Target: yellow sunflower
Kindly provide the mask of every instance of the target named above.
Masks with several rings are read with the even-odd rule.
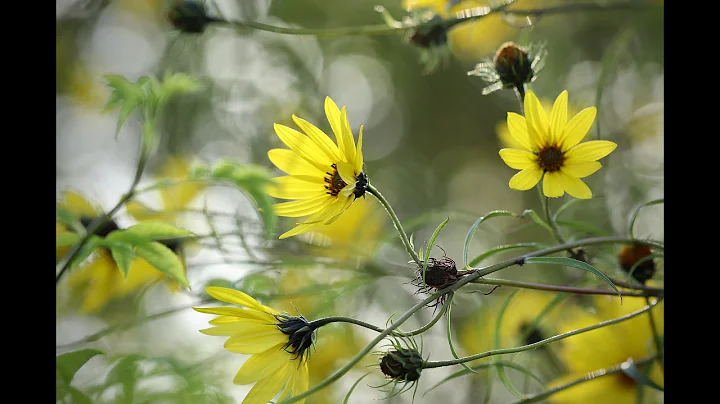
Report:
[[[522,143],[514,139],[509,130],[508,125],[506,120],[503,120],[496,125],[495,129],[501,148],[523,149],[524,147]],[[544,110],[552,110],[552,104],[550,100],[544,98],[540,100]],[[568,116],[574,116],[580,111],[572,105],[568,105]],[[585,138],[581,139],[582,140],[588,137],[586,134]]]
[[[533,92],[528,90],[525,96],[524,105],[525,117],[509,111],[507,121],[510,134],[522,147],[518,149],[512,148],[504,148],[499,151],[500,156],[510,168],[521,170],[509,180],[510,189],[527,190],[533,187],[543,178],[543,194],[548,197],[560,197],[566,192],[575,198],[586,199],[593,197],[591,190],[581,179],[594,173],[602,167],[598,160],[610,154],[617,146],[613,141],[597,140],[580,143],[592,126],[596,113],[596,107],[585,108],[569,120],[567,112],[568,93],[564,91],[557,97],[549,115]]]
[[[623,322],[570,337],[562,341],[559,355],[570,373],[551,382],[550,387],[564,384],[570,381],[584,377],[588,373],[620,364],[628,359],[641,360],[655,353],[655,347],[649,319],[647,313]],[[559,392],[549,397],[548,401],[555,404],[574,403],[596,403],[631,404],[636,402],[638,383],[623,373],[619,372],[588,381]],[[589,311],[579,312],[567,317],[559,327],[559,332],[566,332],[585,327],[625,315],[640,309],[646,305],[645,298],[625,297],[621,306],[617,297],[607,296],[597,296],[594,300],[595,313]],[[651,310],[660,334],[664,333],[664,301]],[[664,386],[662,370],[654,363],[649,376],[657,385]],[[654,390],[645,387],[647,394]]]
[[[292,317],[261,304],[246,294],[234,289],[219,287],[206,287],[207,293],[215,299],[242,307],[193,308],[198,312],[219,315],[211,321],[212,328],[200,330],[205,335],[229,337],[224,346],[229,352],[251,355],[238,371],[233,381],[237,385],[256,383],[241,403],[246,404],[265,404],[279,394],[281,400],[308,390],[309,380],[307,358],[315,337],[314,330],[303,317]],[[297,403],[305,403],[303,398]]]
[[[363,126],[360,126],[357,147],[348,121],[345,106],[341,111],[330,97],[325,98],[325,112],[338,144],[333,143],[324,132],[312,124],[294,115],[292,119],[306,134],[276,123],[273,128],[280,139],[290,149],[273,149],[268,152],[268,156],[272,163],[288,175],[275,178],[273,185],[267,190],[270,196],[281,199],[297,199],[294,201],[274,204],[275,213],[279,216],[292,217],[309,217],[302,223],[281,235],[282,239],[310,231],[320,226],[333,223],[353,202],[357,198],[364,195],[369,181],[363,170],[363,158],[362,149]]]

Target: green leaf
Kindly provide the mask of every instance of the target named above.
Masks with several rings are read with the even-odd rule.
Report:
[[[135,257],[132,245],[128,244],[123,245],[119,243],[110,248],[111,255],[116,264],[123,275],[124,278],[126,278],[128,274],[132,261]]]
[[[632,360],[628,360],[621,364],[621,370],[628,376],[640,384],[650,387],[659,391],[664,392],[664,388],[658,385],[654,382],[645,374],[639,370]]]
[[[75,374],[83,365],[93,357],[97,355],[103,355],[102,351],[95,349],[83,349],[81,350],[66,353],[56,356],[56,377],[68,386],[70,385]]]
[[[483,260],[495,254],[512,249],[525,248],[539,249],[548,247],[548,245],[533,242],[529,243],[520,243],[495,247],[479,255],[469,262],[468,267],[473,267]]]
[[[113,74],[109,74],[103,76],[108,86],[113,90],[104,108],[105,111],[114,109],[120,106],[120,110],[116,130],[115,136],[118,136],[121,128],[131,113],[143,102],[144,92],[138,84],[130,82],[123,76]]]
[[[647,207],[660,204],[664,204],[664,197],[659,199],[653,200],[642,204],[637,208],[633,214],[629,227],[629,233],[631,238],[635,239],[634,232],[634,226],[641,210]]]
[[[360,382],[363,379],[367,376],[373,373],[372,371],[366,373],[362,376],[356,380],[349,390],[344,399],[343,404],[347,404],[350,397],[352,393],[357,386]]]
[[[71,263],[71,266],[74,267],[80,264],[84,261],[93,253],[99,248],[103,246],[104,243],[102,238],[96,235],[92,235],[84,245],[80,249],[76,255]]]
[[[174,95],[194,92],[199,90],[202,86],[201,81],[197,78],[191,76],[184,73],[174,73],[166,72],[160,85],[160,92],[162,97],[168,98]]]
[[[72,232],[66,232],[56,233],[56,248],[70,246],[76,244],[82,237],[76,233]]]
[[[553,233],[553,230],[551,226],[547,224],[544,220],[542,220],[534,210],[530,209],[526,209],[520,216],[521,217],[529,216],[533,221],[534,222],[547,230],[548,232]]]
[[[239,165],[238,163],[228,160],[224,160],[215,165],[212,172],[213,177],[219,179],[227,180],[233,183],[241,190],[245,192],[257,206],[265,228],[267,239],[273,238],[275,231],[277,222],[277,218],[272,207],[273,201],[266,191],[266,187],[272,184],[272,173],[264,167],[255,165]]]
[[[179,257],[168,247],[158,242],[151,242],[142,244],[135,244],[135,254],[144,259],[154,267],[178,282],[185,287],[189,289],[189,284],[185,272],[185,268]]]
[[[615,290],[622,299],[622,296],[620,292],[611,280],[603,273],[588,263],[567,257],[530,257],[525,260],[525,263],[532,264],[549,264],[562,265],[576,268],[587,271],[594,274],[602,279]]]
[[[456,351],[452,342],[451,325],[451,316],[452,300],[454,296],[454,292],[450,292],[450,293],[445,304],[447,305],[447,310],[446,314],[447,320],[447,326],[446,328],[448,344],[452,354],[455,359],[459,359],[459,356]],[[462,362],[461,361],[460,365],[469,371],[474,373],[478,373],[469,367],[466,363]]]
[[[471,226],[465,239],[463,251],[463,259],[464,265],[466,269],[470,269],[467,259],[467,255],[470,243],[478,226],[485,221],[493,217],[502,216],[511,216],[515,217],[516,215],[510,211],[504,210],[497,210],[489,213],[482,217],[478,218],[472,226]]]
[[[146,240],[164,240],[190,236],[195,235],[188,230],[171,224],[155,221],[144,221],[123,230],[112,232],[116,233],[116,237],[122,238],[128,235],[139,237]]]
[[[426,258],[423,263],[423,267],[422,274],[423,283],[425,284],[425,275],[430,257],[430,253],[434,244],[436,238],[447,223],[448,223],[450,219],[448,216],[444,221],[440,223],[431,236],[428,247],[426,253]]]

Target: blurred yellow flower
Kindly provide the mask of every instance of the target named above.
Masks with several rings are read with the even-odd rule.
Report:
[[[348,121],[345,106],[341,111],[330,97],[325,97],[325,112],[338,144],[333,143],[325,133],[311,123],[293,115],[294,121],[306,134],[276,123],[273,128],[280,139],[290,149],[272,149],[267,154],[273,164],[289,175],[274,178],[274,186],[268,187],[268,195],[281,199],[298,199],[294,201],[274,204],[274,209],[277,216],[294,217],[310,216],[302,223],[281,235],[281,239],[307,232],[323,225],[331,224],[347,210],[356,198],[364,195],[367,185],[367,178],[363,171],[363,156],[362,151],[363,127],[360,126],[357,147]]]
[[[515,295],[505,310],[500,327],[500,343],[499,348],[507,348],[520,346],[540,341],[555,334],[555,325],[562,311],[556,306],[552,307],[543,317],[535,327],[531,327],[535,321],[543,312],[553,300],[555,296],[551,293],[536,292],[529,290],[522,290]],[[478,310],[477,314],[464,322],[459,332],[459,342],[464,351],[469,355],[487,351],[495,348],[494,343],[496,328],[497,316],[505,298],[497,300],[488,308]]]
[[[215,299],[241,307],[193,308],[198,312],[219,315],[209,322],[214,327],[200,330],[205,335],[229,337],[224,346],[228,351],[241,354],[251,355],[240,368],[232,382],[239,385],[256,383],[241,403],[246,404],[265,404],[280,393],[280,400],[296,395],[308,389],[309,382],[307,354],[314,341],[314,330],[307,326],[308,322],[303,317],[291,317],[259,303],[247,294],[230,288],[214,287],[207,287],[206,292]],[[297,403],[305,403],[303,398]]]
[[[498,14],[493,14],[475,21],[459,24],[448,31],[448,42],[451,50],[458,59],[465,61],[476,61],[484,58],[492,54],[501,43],[514,39],[519,34],[520,30],[510,25]],[[493,5],[493,1],[479,0],[403,0],[403,8],[409,11],[427,8],[443,18],[454,16],[467,10],[482,7],[488,7]],[[517,0],[509,9],[515,8],[518,3],[524,8],[530,8],[536,0]]]
[[[524,105],[525,117],[509,111],[507,121],[510,134],[522,147],[501,149],[498,154],[510,168],[521,170],[511,178],[509,184],[510,188],[518,190],[527,190],[533,187],[543,178],[543,194],[548,197],[560,197],[566,192],[575,198],[588,199],[592,197],[592,191],[581,179],[594,173],[602,167],[598,160],[610,154],[617,146],[613,141],[597,140],[580,143],[592,126],[596,113],[596,107],[585,108],[568,121],[567,104],[569,95],[565,90],[558,96],[549,115],[532,91],[528,90],[525,96]]]
[[[643,314],[630,320],[573,336],[563,340],[558,354],[568,369],[568,374],[551,382],[550,387],[560,385],[582,377],[591,372],[617,365],[631,358],[637,361],[648,357],[656,352],[648,314]],[[638,384],[632,379],[621,372],[598,378],[561,391],[548,398],[549,402],[556,404],[573,403],[596,403],[631,404],[636,402]],[[594,300],[596,312],[577,312],[569,316],[559,325],[559,332],[567,332],[625,315],[642,308],[646,305],[645,298],[624,297],[622,305],[617,297],[609,296],[597,296]],[[652,311],[660,335],[664,333],[664,302],[660,302]],[[657,385],[664,386],[663,377],[659,367],[655,363],[649,376]]]

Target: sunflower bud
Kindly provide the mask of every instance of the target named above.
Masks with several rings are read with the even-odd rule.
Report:
[[[648,258],[652,253],[651,249],[648,245],[635,244],[623,246],[618,256],[619,262],[621,267],[624,271],[632,274],[631,276],[642,284],[653,277],[655,270],[655,264],[653,258]]]
[[[212,22],[217,21],[217,19],[207,16],[204,5],[200,2],[196,0],[182,0],[174,3],[169,10],[167,15],[169,21],[173,27],[184,33],[200,34],[204,32],[208,25]]]
[[[420,377],[424,362],[420,354],[417,350],[404,348],[395,345],[395,349],[385,354],[380,361],[380,369],[385,375],[394,380],[409,382],[417,381]]]
[[[542,67],[544,61],[545,51],[543,46],[522,47],[513,42],[506,42],[498,48],[492,60],[477,64],[475,68],[466,74],[478,76],[492,84],[483,90],[482,94],[485,95],[500,89],[523,88],[524,84],[534,81]]]
[[[295,359],[309,355],[308,349],[313,345],[315,338],[315,328],[302,316],[297,317],[284,314],[274,315],[278,321],[277,328],[283,333],[289,336],[287,344],[283,348],[288,352],[295,355]]]

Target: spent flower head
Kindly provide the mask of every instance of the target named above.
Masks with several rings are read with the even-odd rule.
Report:
[[[476,65],[473,70],[468,71],[468,75],[478,76],[491,85],[482,89],[482,94],[486,95],[501,89],[523,89],[525,84],[534,81],[544,65],[547,52],[543,44],[532,44],[526,48],[513,42],[504,42],[497,50],[494,57]]]
[[[178,0],[171,5],[167,13],[168,20],[173,27],[183,33],[196,34],[202,34],[210,23],[220,21],[219,19],[209,16],[207,13],[204,2],[196,0]]]
[[[640,283],[645,284],[648,280],[652,278],[656,270],[651,247],[647,245],[639,244],[630,244],[622,247],[618,255],[618,259],[621,269],[627,273]]]
[[[386,377],[387,382],[380,386],[376,386],[381,388],[390,385],[392,385],[387,398],[401,394],[413,387],[414,384],[417,390],[417,382],[420,378],[425,361],[421,355],[422,347],[419,348],[412,338],[408,338],[400,340],[393,338],[390,342],[390,346],[387,351],[376,353],[381,357],[378,363],[380,370]]]
[[[449,257],[444,256],[438,259],[430,257],[427,258],[427,266],[425,269],[425,261],[421,261],[416,267],[415,277],[410,283],[419,288],[414,294],[423,293],[431,294],[448,287],[454,284],[462,275],[458,273],[455,261]],[[443,304],[447,298],[447,294],[443,294],[429,307],[436,307]]]
[[[596,140],[580,143],[592,126],[596,113],[596,107],[587,107],[568,120],[567,112],[568,94],[565,90],[557,97],[551,111],[547,112],[533,92],[528,90],[524,100],[525,117],[508,111],[507,123],[511,136],[522,146],[520,149],[506,148],[499,150],[500,157],[510,168],[521,170],[509,180],[510,189],[527,190],[535,186],[542,178],[544,195],[548,197],[561,197],[566,192],[575,198],[588,199],[592,197],[591,189],[580,179],[593,174],[603,166],[597,161],[609,154],[618,146],[613,141]]]
[[[347,117],[346,106],[341,111],[330,97],[325,98],[325,112],[337,142],[333,143],[324,132],[309,122],[294,115],[291,117],[304,133],[299,132],[284,125],[275,124],[274,129],[280,140],[290,149],[273,149],[268,152],[268,156],[272,163],[288,175],[275,178],[273,184],[267,190],[270,196],[281,199],[295,199],[295,201],[278,203],[273,206],[277,216],[294,217],[308,217],[305,221],[278,237],[282,239],[310,231],[320,226],[333,223],[346,211],[357,198],[364,196],[368,183],[368,178],[363,169],[362,139],[364,126],[360,125],[357,146]]]
[[[212,328],[200,330],[205,335],[229,337],[224,345],[225,349],[235,353],[251,355],[243,364],[233,380],[236,385],[256,383],[242,402],[242,404],[265,404],[279,394],[281,400],[300,393],[308,389],[309,381],[308,370],[309,348],[313,345],[315,328],[302,316],[291,316],[263,305],[245,293],[229,288],[209,286],[205,289],[209,295],[218,300],[236,305],[241,307],[194,308],[197,312],[219,315],[211,321]]]

